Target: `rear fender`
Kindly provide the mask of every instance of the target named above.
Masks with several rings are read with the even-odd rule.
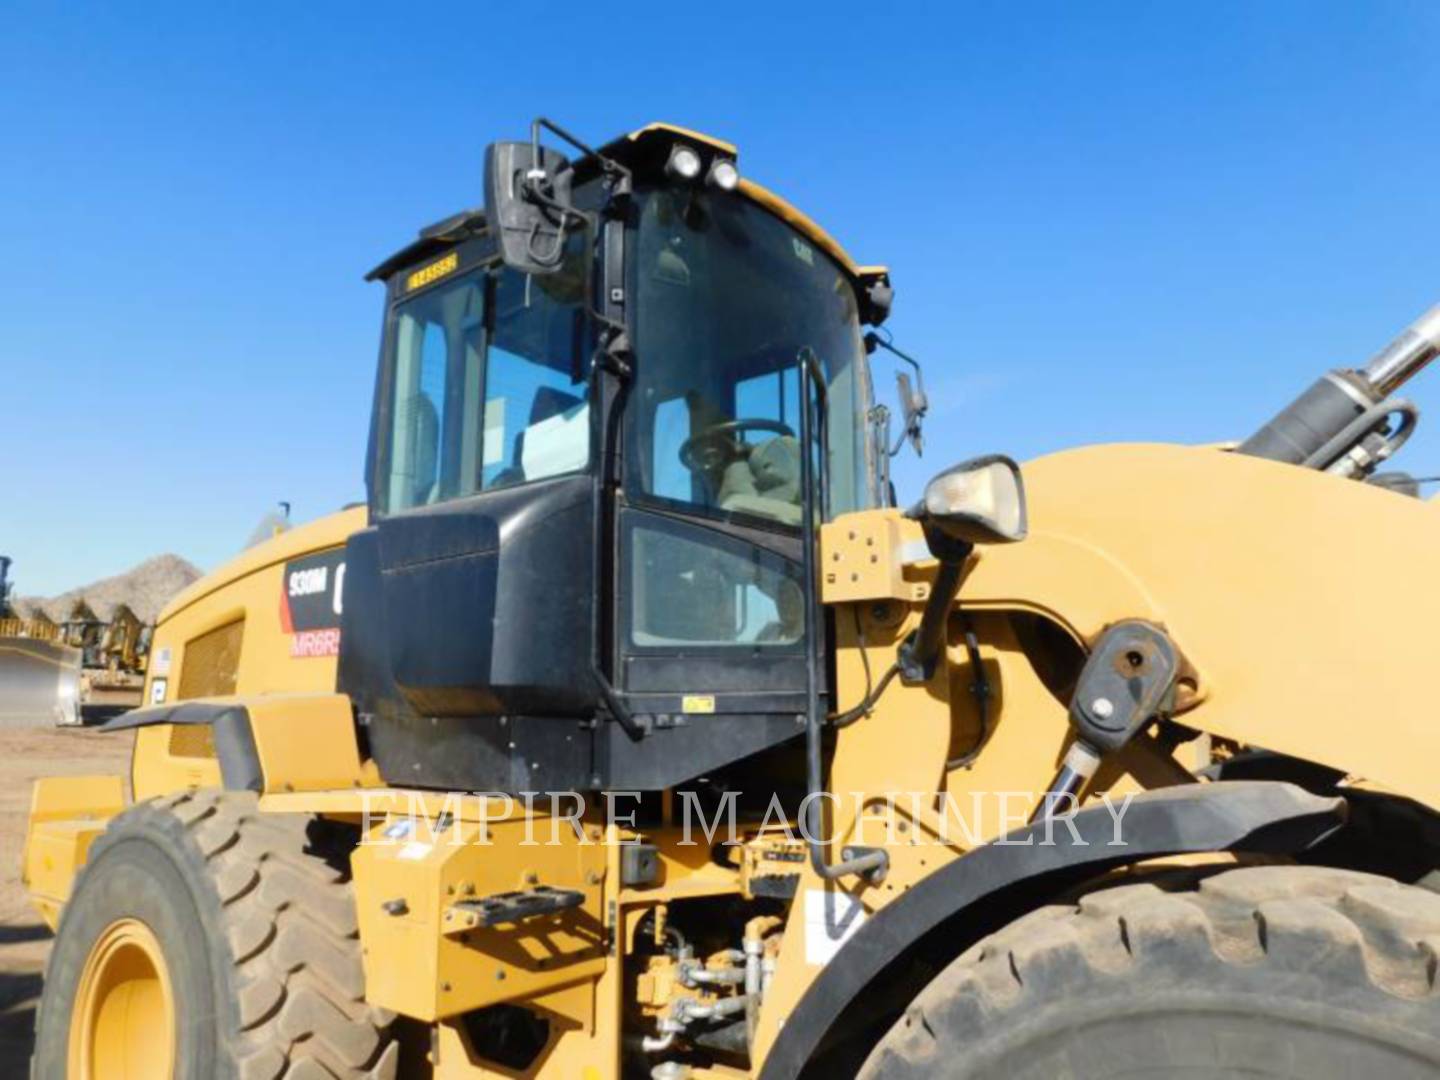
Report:
[[[379,779],[372,763],[362,759],[350,699],[340,694],[275,694],[248,698],[197,699],[132,711],[105,725],[105,730],[140,729],[132,771],[137,800],[166,792],[176,782],[174,771],[165,760],[171,739],[145,739],[145,733],[153,729],[208,728],[211,737],[204,751],[218,767],[218,781],[226,790],[248,790],[263,794],[328,791],[378,786]]]

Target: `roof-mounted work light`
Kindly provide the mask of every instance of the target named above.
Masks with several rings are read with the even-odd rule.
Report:
[[[706,181],[709,186],[728,192],[736,189],[740,179],[738,169],[733,159],[716,157],[712,162],[707,174]]]
[[[693,148],[683,143],[676,143],[672,148],[665,167],[665,172],[669,176],[686,181],[693,181],[699,177],[702,163],[699,153]]]

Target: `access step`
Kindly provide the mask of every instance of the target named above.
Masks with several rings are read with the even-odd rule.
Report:
[[[581,906],[585,898],[582,892],[539,885],[532,889],[495,894],[490,896],[456,903],[447,908],[444,915],[444,932],[450,934],[514,923],[533,917],[554,914]]]

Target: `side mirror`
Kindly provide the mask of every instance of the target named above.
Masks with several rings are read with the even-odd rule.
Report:
[[[568,229],[583,220],[571,201],[572,170],[565,156],[549,148],[526,142],[496,142],[487,147],[485,170],[485,210],[488,224],[496,236],[503,263],[526,274],[547,274],[558,270],[563,260]]]
[[[933,550],[937,539],[944,546],[968,546],[980,543],[1008,543],[1024,539],[1028,529],[1027,510],[1022,476],[1018,464],[1004,455],[988,455],[964,462],[940,473],[927,484],[922,500],[907,515],[922,522]],[[938,558],[945,559],[944,552],[934,551]]]
[[[920,382],[919,371],[917,367],[917,384],[913,389],[908,374],[902,371],[896,373],[897,393],[901,403],[905,429],[903,438],[909,440],[917,456],[923,456],[923,421],[928,411],[928,399]],[[898,451],[899,443],[894,447]]]

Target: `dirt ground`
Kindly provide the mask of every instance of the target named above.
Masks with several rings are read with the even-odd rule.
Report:
[[[0,1077],[27,1076],[34,1017],[52,934],[27,902],[19,879],[22,848],[33,779],[46,776],[127,773],[132,733],[107,735],[80,729],[0,729]]]

